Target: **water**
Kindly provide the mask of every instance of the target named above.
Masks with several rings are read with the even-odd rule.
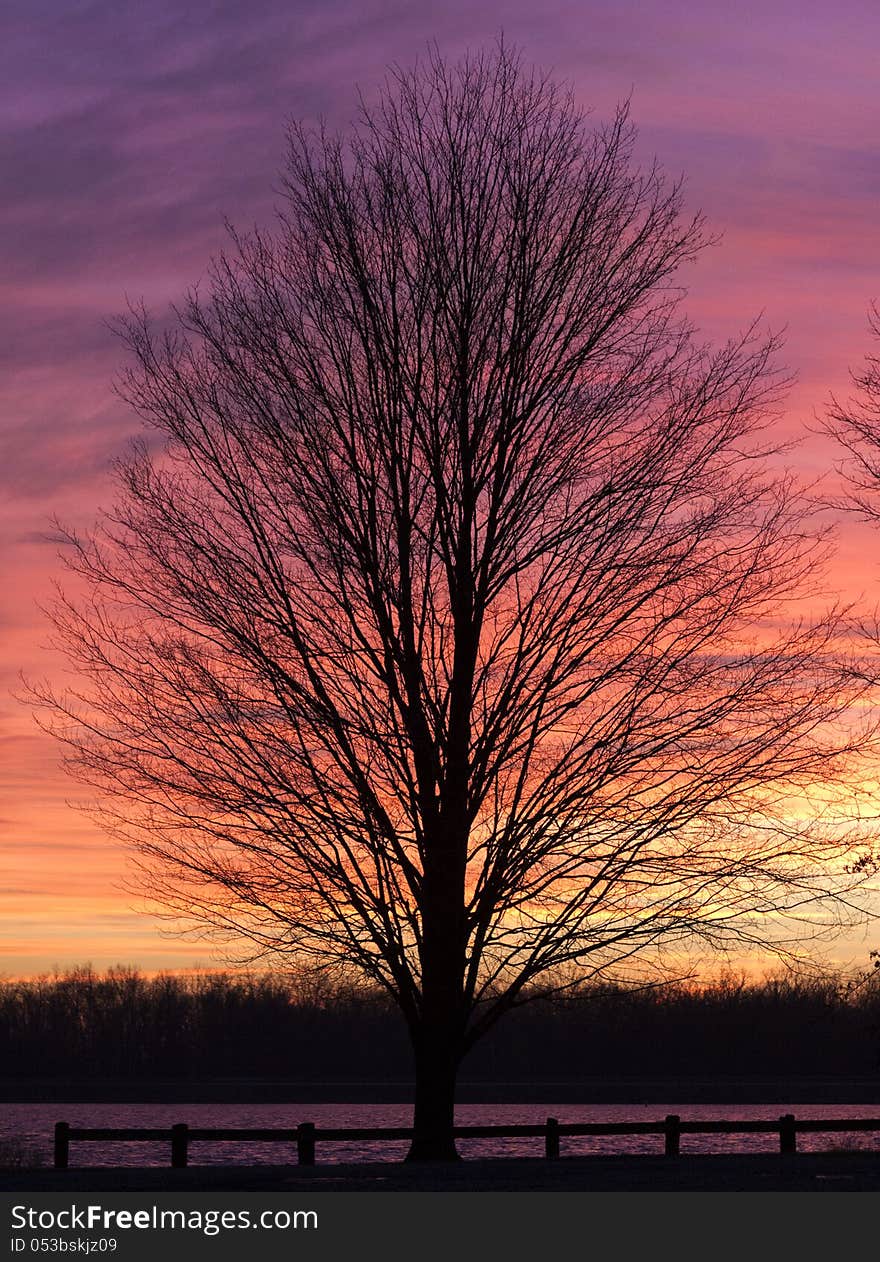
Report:
[[[191,1127],[293,1127],[306,1120],[320,1127],[410,1126],[411,1106],[404,1104],[246,1104],[17,1103],[0,1106],[0,1142],[14,1137],[51,1166],[54,1122],[66,1119],[73,1127],[167,1127],[183,1121]],[[683,1121],[706,1119],[776,1120],[787,1112],[801,1118],[880,1118],[879,1104],[680,1105],[674,1104],[462,1104],[455,1116],[459,1125],[541,1124],[551,1115],[563,1123],[661,1120],[668,1114],[679,1114]],[[77,1142],[70,1144],[70,1166],[167,1166],[171,1160],[169,1142]],[[191,1165],[280,1164],[296,1161],[293,1146],[286,1143],[233,1142],[191,1143],[189,1160]],[[663,1152],[663,1136],[603,1136],[562,1139],[561,1155]],[[406,1143],[318,1142],[317,1157],[320,1164],[353,1161],[395,1161],[405,1156]],[[776,1134],[745,1135],[684,1135],[681,1142],[682,1153],[779,1151]],[[458,1141],[463,1157],[543,1156],[543,1137],[520,1139],[478,1139]],[[811,1152],[839,1148],[880,1149],[880,1133],[839,1133],[798,1135],[798,1150]]]

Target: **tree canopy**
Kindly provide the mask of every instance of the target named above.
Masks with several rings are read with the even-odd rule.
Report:
[[[165,333],[136,311],[122,325],[133,360],[120,390],[153,434],[118,463],[119,500],[87,539],[71,535],[69,564],[88,584],[90,599],[62,598],[52,616],[83,684],[62,697],[45,693],[74,773],[100,790],[105,818],[140,850],[154,893],[180,914],[289,961],[366,974],[399,1003],[413,1040],[417,1075],[415,1155],[450,1155],[454,1072],[467,1047],[524,996],[599,974],[612,979],[670,949],[789,941],[833,924],[853,906],[855,834],[827,816],[859,741],[845,721],[853,680],[839,651],[837,615],[798,616],[798,602],[812,593],[827,544],[791,474],[778,472],[770,427],[782,385],[774,340],[754,327],[718,349],[701,346],[681,312],[677,273],[706,243],[702,220],[684,215],[681,186],[635,162],[628,112],[594,126],[568,94],[503,48],[449,65],[435,53],[413,70],[396,72],[346,137],[291,127],[283,203],[274,229],[237,234]]]

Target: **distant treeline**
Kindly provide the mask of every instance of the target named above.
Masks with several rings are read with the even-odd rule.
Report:
[[[0,983],[0,1077],[267,1077],[307,1081],[348,1080],[402,1081],[410,1075],[410,1055],[404,1027],[395,1009],[383,995],[358,989],[298,984],[273,975],[145,976],[124,967],[99,975],[88,968],[37,980]],[[550,1001],[536,1001],[510,1014],[469,1056],[462,1075],[472,1080],[519,1081],[611,1076],[723,1075],[863,1075],[880,1069],[880,972],[862,979],[785,977],[756,983],[729,977],[705,986],[672,985],[650,989],[592,986]]]

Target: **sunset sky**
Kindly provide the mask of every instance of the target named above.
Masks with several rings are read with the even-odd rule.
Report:
[[[626,96],[639,131],[638,156],[686,178],[686,206],[703,212],[720,240],[683,279],[690,291],[687,309],[707,339],[723,339],[759,317],[785,333],[785,363],[797,375],[782,423],[789,433],[814,424],[869,348],[867,310],[880,295],[880,95],[876,89],[880,18],[876,0],[744,0],[596,0],[426,5],[420,0],[249,0],[156,0],[148,6],[125,0],[4,0],[0,22],[0,481],[0,975],[21,975],[86,961],[160,968],[212,963],[208,947],[169,936],[124,890],[126,856],[66,803],[78,790],[60,771],[58,750],[14,695],[20,676],[61,678],[61,662],[45,645],[49,631],[38,609],[60,568],[48,532],[51,515],[84,527],[113,496],[108,467],[139,426],[111,389],[123,355],[105,322],[141,297],[159,315],[205,272],[210,257],[224,244],[224,217],[242,227],[271,223],[283,160],[285,120],[293,117],[345,126],[356,112],[358,87],[369,101],[390,62],[410,65],[432,38],[450,58],[506,35],[529,59],[571,82],[579,100],[604,120]],[[865,527],[843,521],[835,582],[848,597],[880,598],[880,538]],[[812,434],[794,458],[810,478],[830,471],[836,455],[827,441]],[[877,932],[837,945],[839,959],[864,964]]]

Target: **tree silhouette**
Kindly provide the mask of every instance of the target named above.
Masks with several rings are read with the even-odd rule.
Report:
[[[832,615],[810,622],[789,617],[826,550],[790,477],[769,473],[767,427],[780,384],[773,342],[755,331],[715,351],[695,345],[672,275],[705,244],[701,220],[683,218],[680,187],[633,162],[633,132],[623,108],[609,126],[591,128],[570,97],[504,47],[450,66],[435,53],[411,72],[395,72],[345,140],[292,126],[282,212],[274,231],[238,235],[212,266],[208,295],[190,294],[173,331],[156,334],[142,311],[122,322],[133,360],[120,391],[157,436],[118,463],[119,501],[88,538],[69,534],[69,564],[88,584],[90,599],[61,596],[52,617],[84,684],[64,695],[42,692],[75,774],[98,789],[106,822],[138,847],[146,886],[173,911],[289,963],[365,974],[399,1003],[412,1039],[416,1083],[412,1158],[452,1158],[455,1078],[462,1055],[507,1011],[529,997],[598,975],[618,979],[668,949],[777,942],[836,921],[860,875],[844,871],[855,840],[802,800],[820,776],[826,806],[855,746],[837,727],[847,686]]]
[[[880,417],[880,355],[868,352],[862,369],[851,374],[856,393],[848,400],[833,399],[825,428],[844,445],[850,457],[846,469],[849,485],[848,506],[856,509],[865,520],[876,522],[880,520]],[[869,314],[869,328],[874,340],[880,342],[880,308],[874,304]]]

